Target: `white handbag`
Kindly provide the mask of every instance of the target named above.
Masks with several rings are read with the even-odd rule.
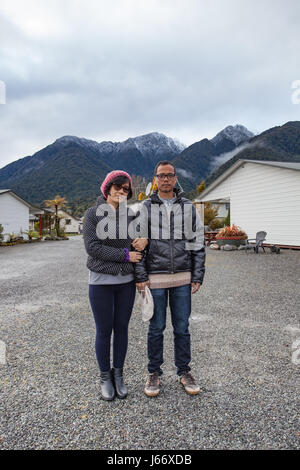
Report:
[[[148,321],[152,318],[154,311],[154,307],[153,298],[150,290],[148,286],[145,286],[145,293],[144,297],[138,290],[138,297],[137,302],[140,307],[141,307],[142,319],[144,322]]]

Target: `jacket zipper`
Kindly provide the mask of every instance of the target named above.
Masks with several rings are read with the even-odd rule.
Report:
[[[174,218],[174,214],[171,212],[169,215],[169,222],[170,240],[170,245],[171,251],[170,249],[171,257],[171,273],[174,273],[174,238],[173,240],[174,232],[172,235],[171,230],[171,215],[172,213]],[[174,231],[174,226],[173,228],[173,233]]]
[[[174,255],[173,250],[174,252],[173,247],[174,247],[173,243],[173,239],[170,240],[171,242],[170,246],[171,250],[171,273],[174,273]]]

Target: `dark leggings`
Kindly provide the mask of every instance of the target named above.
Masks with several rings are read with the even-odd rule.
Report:
[[[111,335],[113,330],[113,368],[123,368],[127,351],[128,341],[128,326],[134,304],[136,287],[134,281],[125,284],[105,285],[89,285],[89,298],[95,321],[96,327],[96,334],[95,349],[100,371],[107,371],[111,369],[110,360]]]

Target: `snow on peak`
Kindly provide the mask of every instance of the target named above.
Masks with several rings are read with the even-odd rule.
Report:
[[[55,142],[58,143],[65,145],[66,145],[70,143],[80,143],[80,141],[81,139],[76,136],[66,135],[62,137],[57,139]]]
[[[168,137],[161,133],[154,132],[147,134],[131,138],[129,138],[122,142],[118,142],[104,141],[99,143],[95,141],[68,135],[61,137],[54,142],[64,146],[71,144],[76,144],[94,150],[99,151],[102,153],[109,153],[113,151],[118,152],[135,147],[145,156],[151,154],[162,154],[166,152],[170,154],[179,154],[186,147],[177,140]]]
[[[74,136],[66,135],[56,140],[55,143],[59,143],[62,145],[68,145],[74,143],[81,146],[88,147],[91,149],[98,150],[99,148],[99,143],[95,141],[84,138],[80,138],[76,136]]]
[[[239,124],[238,124],[234,126],[231,126],[233,125],[228,126],[221,131],[212,139],[211,140],[212,143],[217,144],[223,139],[225,138],[235,143],[235,145],[239,145],[243,142],[247,141],[255,135],[251,132],[245,127]]]
[[[164,134],[156,132],[151,133],[147,134],[136,137],[132,139],[136,146],[139,151],[143,154],[147,154],[151,148],[155,152],[164,152],[166,149],[174,154],[179,153],[186,147],[177,140],[166,136]]]

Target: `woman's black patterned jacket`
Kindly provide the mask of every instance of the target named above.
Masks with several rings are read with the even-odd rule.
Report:
[[[85,247],[88,254],[87,267],[92,271],[107,274],[116,275],[120,273],[125,274],[133,273],[134,271],[132,263],[125,261],[126,255],[124,248],[132,252],[131,244],[133,240],[126,235],[126,238],[120,238],[124,235],[119,231],[127,232],[128,225],[135,217],[133,211],[128,208],[120,213],[120,205],[116,211],[110,206],[109,207],[103,196],[98,196],[96,206],[89,208],[85,213],[83,227],[83,235]],[[98,235],[105,233],[107,238],[100,239]]]

